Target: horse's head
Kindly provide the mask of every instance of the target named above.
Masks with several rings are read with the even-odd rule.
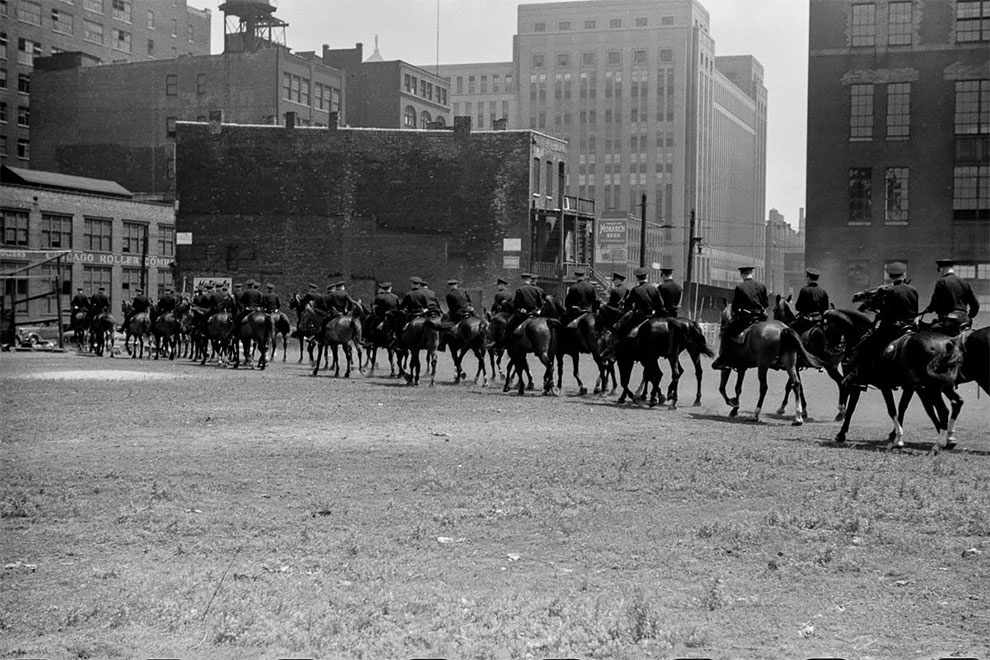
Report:
[[[852,297],[852,302],[860,304],[859,311],[879,311],[886,293],[891,288],[886,285],[882,285],[877,287],[854,293]]]
[[[775,303],[773,309],[773,318],[786,324],[791,325],[797,316],[797,312],[789,294],[785,299],[778,293],[775,298]]]

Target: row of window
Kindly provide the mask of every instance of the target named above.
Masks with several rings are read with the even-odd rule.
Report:
[[[990,220],[990,166],[954,166],[953,175],[953,220]],[[850,225],[870,225],[874,220],[873,197],[874,169],[869,167],[849,168],[848,191],[848,221]],[[909,187],[910,173],[908,167],[889,167],[884,170],[884,203],[883,216],[885,224],[907,224],[909,220]]]
[[[556,25],[557,31],[565,32],[575,29],[573,21],[559,21]],[[639,28],[642,27],[650,27],[650,22],[648,17],[637,17],[633,19],[632,26]],[[583,30],[594,30],[598,29],[598,21],[595,19],[587,19],[582,22]],[[624,27],[624,22],[622,18],[611,18],[608,22],[609,29],[616,29]],[[533,24],[532,32],[546,32],[549,25],[545,22],[537,22]],[[673,26],[675,23],[674,16],[661,16],[660,25],[665,26]]]
[[[19,105],[18,108],[17,125],[24,128],[30,128],[30,108],[27,106]],[[8,123],[8,109],[6,101],[2,101],[0,104],[0,124],[4,124]]]
[[[403,78],[404,91],[409,94],[416,95],[427,100],[446,106],[448,102],[448,90],[440,85],[436,85],[424,79],[420,79],[406,72]]]
[[[882,27],[886,34],[878,34],[877,3],[860,3],[852,5],[850,32],[850,44],[854,47],[875,47],[879,40],[889,46],[911,45],[913,41],[914,27],[913,1],[894,1],[887,3],[886,20]],[[986,0],[958,0],[956,4],[955,27],[956,43],[962,43],[984,41],[990,40],[990,3]]]
[[[63,214],[42,212],[40,225],[36,239],[37,245],[31,239],[30,215],[26,209],[0,209],[0,243],[7,246],[44,249],[77,249],[96,252],[112,252],[113,234],[113,220],[108,218],[84,217],[82,234],[73,241],[73,216]],[[148,224],[125,221],[121,222],[121,252],[125,254],[143,254]],[[175,230],[173,226],[159,224],[157,232],[157,256],[175,256]]]
[[[17,141],[17,158],[21,160],[30,160],[30,140],[26,138],[19,138]],[[0,158],[6,159],[9,155],[7,137],[6,135],[0,135]]]
[[[446,122],[443,116],[438,114],[434,120],[428,111],[423,111],[417,115],[416,108],[408,104],[403,111],[403,127],[413,129],[418,128],[425,129],[430,128],[430,124],[435,124],[440,127],[446,126]]]
[[[19,21],[29,24],[39,26],[43,26],[43,9],[41,5],[30,0],[19,0],[17,7],[17,17]],[[50,13],[50,19],[53,31],[69,34],[74,34],[75,18],[73,14],[59,8],[51,8]],[[132,3],[128,0],[112,0],[112,19],[127,24],[132,24]],[[85,3],[84,7],[86,11],[102,15],[104,12],[102,0],[92,0]],[[152,30],[157,29],[156,13],[150,8],[147,12],[147,29]],[[178,37],[178,18],[171,18],[171,37]],[[89,26],[98,26],[98,32],[102,33],[103,25],[84,17],[83,24]],[[187,37],[190,42],[194,41],[195,35],[194,25],[187,25]],[[6,3],[2,3],[1,7],[6,8]]]
[[[955,82],[954,133],[958,136],[973,136],[990,135],[990,80],[967,80]],[[854,141],[872,140],[874,136],[874,98],[877,85],[868,83],[850,85],[850,109],[849,140]],[[910,137],[911,104],[911,83],[886,83],[886,124],[885,135],[887,139],[906,139]],[[962,140],[967,143],[973,140]]]
[[[617,50],[610,50],[605,52],[605,65],[610,66],[621,66],[623,61],[623,51]],[[580,67],[592,67],[598,64],[598,51],[588,51],[580,53]],[[570,53],[556,53],[554,61],[557,68],[570,68],[575,60]],[[632,63],[637,64],[648,64],[648,51],[644,49],[632,50]],[[547,67],[547,56],[542,53],[533,53],[532,58],[532,68],[541,69]],[[673,50],[668,48],[660,48],[657,54],[658,62],[673,62]]]
[[[318,83],[311,83],[309,79],[289,73],[283,73],[283,99],[309,107],[329,112],[339,112],[341,99],[340,90],[334,87]]]
[[[493,127],[496,120],[501,118],[504,119],[509,119],[509,101],[503,101],[499,102],[495,101],[486,102],[480,100],[477,104],[477,122],[475,126],[480,129],[485,127],[485,118],[489,118],[488,125],[489,128]],[[473,102],[467,102],[463,103],[463,113],[461,112],[462,104],[458,102],[452,103],[452,116],[473,116],[474,106]],[[501,113],[497,112],[500,105]]]
[[[597,111],[582,111],[578,114],[579,124],[584,125],[596,126],[600,123],[612,125],[625,125],[627,121],[634,124],[651,121],[651,114],[632,107],[627,115],[620,110],[606,109],[602,114],[602,118],[599,123]],[[573,124],[573,116],[570,112],[556,113],[553,117],[553,124],[555,128],[568,127]],[[547,113],[543,111],[530,115],[529,127],[533,129],[547,127]],[[672,109],[666,110],[662,109],[657,111],[655,122],[674,122],[676,113]]]
[[[605,98],[622,98],[624,88],[624,77],[622,71],[606,71],[604,75],[604,85],[599,87],[597,72],[580,72],[578,79],[579,98],[584,99],[596,99],[600,89]],[[630,72],[629,97],[645,99],[649,96],[650,82],[650,75],[647,69],[635,69]],[[674,71],[670,68],[659,68],[656,73],[656,94],[661,100],[666,96],[673,96],[675,87],[674,82]],[[573,77],[570,72],[555,72],[554,77],[554,95],[557,100],[572,98]],[[547,73],[531,73],[530,78],[530,101],[545,101],[547,97],[548,77]]]
[[[470,94],[479,93],[507,93],[516,91],[513,85],[513,76],[509,73],[503,74],[489,74],[472,75],[466,76],[467,82],[467,86],[465,89],[465,76],[455,76],[455,88],[457,94],[464,94],[466,88],[466,93]],[[492,82],[489,91],[489,78]]]

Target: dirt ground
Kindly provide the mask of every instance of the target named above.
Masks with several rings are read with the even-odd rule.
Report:
[[[887,658],[988,657],[990,620],[990,488],[985,477],[990,456],[990,404],[974,385],[964,386],[958,449],[933,455],[934,432],[917,401],[907,415],[905,451],[889,451],[883,442],[890,427],[878,392],[867,392],[850,430],[850,445],[835,446],[836,391],[824,374],[805,374],[811,418],[803,427],[791,426],[794,407],[777,416],[785,379],[773,373],[761,423],[745,420],[756,405],[756,374],[748,375],[740,418],[730,420],[706,358],[702,405],[692,408],[694,376],[684,374],[678,409],[615,404],[616,397],[577,396],[568,361],[561,397],[504,394],[498,386],[454,385],[449,356],[441,354],[436,387],[410,387],[384,374],[313,378],[293,348],[264,371],[64,353],[0,354],[0,472],[1,484],[0,657],[324,657],[657,657],[738,658],[798,657]]]

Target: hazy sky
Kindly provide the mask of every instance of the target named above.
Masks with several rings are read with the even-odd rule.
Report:
[[[766,209],[777,208],[791,224],[797,226],[798,210],[805,205],[805,156],[807,93],[808,2],[804,0],[701,0],[711,15],[711,33],[715,41],[717,55],[753,54],[764,66],[768,95],[768,152]],[[400,59],[419,65],[437,62],[437,0],[276,0],[276,16],[287,22],[286,43],[294,51],[321,51],[323,43],[335,48],[351,47],[358,42],[364,43],[366,57],[372,53],[376,33],[379,37],[380,51],[385,60]],[[510,61],[512,57],[512,38],[516,31],[517,5],[528,3],[515,0],[439,0],[439,63]],[[223,38],[223,15],[212,2],[190,0],[193,6],[208,7],[213,13],[213,51],[221,51]]]

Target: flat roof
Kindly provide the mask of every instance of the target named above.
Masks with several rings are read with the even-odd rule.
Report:
[[[3,166],[0,172],[0,181],[5,183],[27,185],[60,190],[86,192],[117,197],[133,198],[133,194],[118,183],[113,181],[90,178],[7,166]]]

